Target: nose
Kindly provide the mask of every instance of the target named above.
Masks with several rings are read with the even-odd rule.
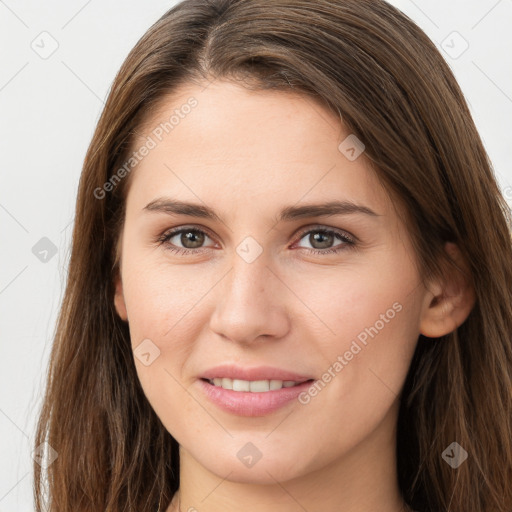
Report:
[[[256,260],[249,263],[235,253],[232,268],[216,288],[215,308],[210,320],[210,327],[213,332],[225,339],[244,345],[252,344],[260,339],[281,338],[288,332],[290,326],[287,302],[293,295],[283,282],[269,266],[267,258],[262,254]]]

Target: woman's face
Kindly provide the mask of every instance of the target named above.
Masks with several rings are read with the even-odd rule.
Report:
[[[145,127],[135,149],[139,161],[132,173],[121,246],[121,275],[116,294],[116,308],[121,317],[128,320],[137,371],[143,390],[159,418],[190,459],[218,477],[240,482],[272,483],[298,477],[350,457],[362,463],[393,446],[399,394],[407,373],[421,327],[421,315],[428,293],[420,282],[408,233],[386,192],[367,165],[366,156],[335,115],[309,98],[276,91],[252,92],[230,82],[217,80],[206,88],[190,84],[169,97]],[[315,380],[305,384],[264,391],[266,383],[235,382],[235,388],[247,386],[255,391],[222,390],[203,380],[205,376],[223,378],[233,375],[244,381]],[[229,364],[242,372],[235,375],[216,367]],[[307,207],[335,202],[339,205],[315,209]],[[174,208],[177,202],[195,206]],[[214,390],[219,401],[209,398]]]

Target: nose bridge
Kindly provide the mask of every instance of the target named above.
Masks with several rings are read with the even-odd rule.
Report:
[[[283,286],[270,269],[272,265],[262,247],[256,244],[254,240],[245,240],[237,247],[232,259],[231,269],[225,277],[219,289],[215,303],[215,308],[211,318],[210,326],[213,331],[224,337],[235,341],[248,343],[262,335],[277,337],[282,336],[288,327],[288,323],[281,293],[278,288]]]
[[[265,297],[273,286],[272,279],[273,275],[269,268],[272,263],[268,257],[268,252],[263,252],[256,256],[254,248],[244,242],[244,246],[240,245],[237,249],[237,254],[233,256],[229,288],[230,292],[236,297],[241,300],[247,300],[252,303],[257,301],[263,304],[269,304],[270,297]],[[241,252],[244,247],[250,249],[245,253]]]
[[[273,284],[269,282],[273,274],[269,269],[269,265],[273,265],[269,257],[269,249],[265,250],[262,244],[252,236],[248,235],[243,238],[239,244],[233,247],[233,252],[231,260],[231,270],[227,277],[226,292],[226,296],[233,299],[238,303],[242,301],[252,302],[262,299],[268,289]]]
[[[273,285],[271,282],[273,276],[269,269],[269,263],[266,253],[263,252],[253,259],[252,249],[240,256],[239,247],[236,254],[233,255],[231,270],[227,277],[223,292],[224,300],[225,304],[233,311],[250,307],[252,311],[259,311],[260,315],[270,308],[272,299],[269,292]],[[248,254],[252,254],[250,259],[245,258]],[[246,316],[248,312],[238,311]]]

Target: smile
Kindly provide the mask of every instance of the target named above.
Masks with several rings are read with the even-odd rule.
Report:
[[[222,378],[214,378],[207,381],[213,385],[227,390],[231,390],[241,392],[252,392],[257,393],[278,390],[284,387],[292,387],[302,383],[300,382],[288,380],[284,381],[280,380],[259,380],[251,381],[238,379]]]

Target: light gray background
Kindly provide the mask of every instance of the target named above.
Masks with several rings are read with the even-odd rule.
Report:
[[[150,25],[177,2],[156,0],[150,3],[140,1],[58,0],[41,2],[0,0],[0,168],[2,183],[0,190],[0,221],[2,241],[0,257],[0,334],[0,512],[33,511],[31,470],[36,413],[40,406],[52,335],[65,284],[77,187],[84,156],[114,76],[130,50]],[[512,205],[512,53],[512,0],[392,0],[394,4],[419,24],[440,49],[453,70],[465,94],[505,195]],[[33,254],[33,247],[45,236],[56,246],[56,255]],[[58,47],[52,55],[46,55],[57,43]],[[469,48],[460,55],[466,40]]]

